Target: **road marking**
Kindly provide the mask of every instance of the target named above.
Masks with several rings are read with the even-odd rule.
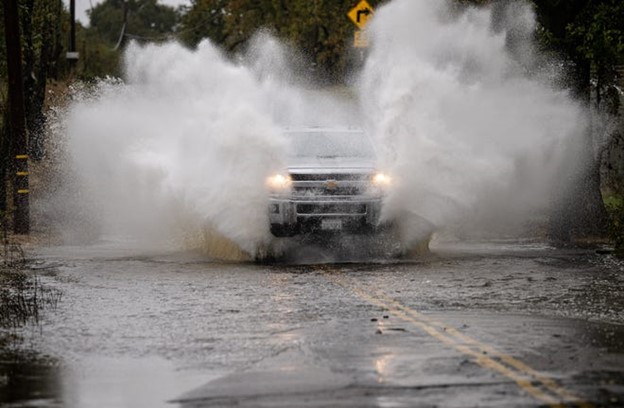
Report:
[[[592,405],[561,386],[553,379],[545,376],[516,358],[498,351],[493,347],[474,339],[452,327],[424,315],[419,312],[408,307],[378,291],[371,294],[353,282],[349,282],[346,277],[337,270],[327,266],[316,267],[323,275],[336,284],[352,292],[365,301],[380,307],[399,318],[412,324],[446,345],[472,358],[474,362],[484,368],[495,371],[512,380],[522,389],[537,400],[551,407],[564,407],[568,404],[573,404],[581,408],[591,408]]]

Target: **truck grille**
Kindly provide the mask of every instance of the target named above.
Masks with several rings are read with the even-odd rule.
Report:
[[[294,194],[298,196],[350,196],[359,195],[364,193],[366,189],[364,186],[358,187],[338,187],[333,189],[325,188],[301,187],[294,186]]]
[[[370,185],[371,175],[366,173],[341,173],[319,174],[296,174],[291,174],[291,179],[293,183],[293,193],[297,196],[353,196],[365,194]]]
[[[330,214],[334,215],[339,214],[366,214],[367,212],[366,204],[338,203],[331,203],[325,204],[321,203],[315,204],[306,204],[297,204],[297,214],[307,215],[324,214],[322,215]]]
[[[368,174],[334,173],[336,174],[290,174],[292,181],[326,181],[330,180],[341,181],[357,181],[364,182],[369,181],[371,176]]]

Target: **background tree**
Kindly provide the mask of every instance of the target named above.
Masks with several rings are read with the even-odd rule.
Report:
[[[180,16],[177,10],[169,6],[160,4],[155,0],[106,0],[87,11],[91,21],[89,27],[84,27],[78,23],[77,32],[77,45],[80,56],[77,67],[77,77],[87,81],[108,76],[121,76],[121,58],[124,44],[129,40],[134,40],[140,42],[159,42],[173,38],[177,27]]]
[[[28,131],[31,157],[38,160],[42,158],[45,128],[45,118],[44,107],[46,87],[50,74],[56,70],[63,48],[60,43],[62,28],[61,21],[63,5],[61,0],[23,0],[20,17],[23,36],[24,84],[26,103],[26,121]]]
[[[97,31],[91,27],[88,28],[78,25],[76,33],[76,42],[80,57],[77,66],[77,77],[86,81],[90,81],[97,78],[103,78],[108,76],[119,77],[122,75],[121,59],[122,53],[122,49],[118,49],[108,41],[101,38]]]
[[[592,83],[596,84],[594,101],[598,109],[614,112],[619,103],[619,97],[615,91],[616,72],[615,65],[622,55],[624,44],[623,30],[624,24],[624,3],[619,0],[568,0],[564,1],[546,0],[535,0],[542,41],[547,48],[555,51],[568,66],[568,83],[578,100],[589,108],[592,101]],[[551,234],[556,240],[569,241],[572,236],[602,235],[606,231],[608,220],[600,189],[600,151],[594,151],[594,136],[589,127],[580,147],[579,158],[583,163],[571,163],[565,171],[575,180],[561,195],[556,206],[558,210],[553,216],[551,222]]]
[[[354,27],[345,14],[358,3],[352,0],[284,1],[286,0],[193,0],[189,8],[181,19],[180,37],[187,45],[194,47],[204,38],[209,38],[230,53],[243,51],[248,41],[258,30],[263,29],[273,33],[282,40],[289,43],[309,57],[312,63],[311,70],[319,73],[333,82],[342,82],[349,69],[349,50],[352,46]],[[383,1],[369,0],[370,5],[377,8]]]
[[[173,7],[160,4],[155,0],[106,0],[94,6],[89,12],[90,24],[89,30],[111,45],[117,44],[123,34],[127,39],[135,39],[139,41],[161,41],[171,37],[178,21],[178,15]]]
[[[63,10],[62,0],[20,0],[18,4],[23,63],[24,87],[27,131],[29,135],[30,154],[33,159],[41,159],[43,152],[42,148],[45,123],[44,105],[48,78],[56,76],[61,56],[62,45],[60,44],[63,28],[62,22]],[[6,102],[5,86],[6,76],[6,52],[3,45],[0,50],[2,54],[2,62],[0,66],[2,98]],[[3,124],[2,132],[4,139],[9,138],[8,129]],[[2,38],[0,42],[4,44],[4,27],[2,27]],[[4,118],[8,109],[3,109]],[[9,153],[4,149],[3,156]]]
[[[192,47],[196,46],[202,39],[208,38],[216,44],[225,44],[225,35],[224,31],[225,23],[225,16],[229,11],[228,0],[191,0],[191,6],[185,11],[181,18],[179,37],[184,43]]]

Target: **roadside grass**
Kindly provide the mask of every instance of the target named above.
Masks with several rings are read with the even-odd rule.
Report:
[[[2,268],[0,271],[0,327],[7,328],[19,327],[27,323],[32,320],[36,322],[39,320],[39,309],[38,288],[39,284],[37,279],[31,280],[21,271],[10,268]]]
[[[609,232],[609,237],[613,240],[616,254],[621,257],[624,257],[624,196],[612,194],[605,197],[604,202],[610,219]]]
[[[55,309],[61,298],[60,292],[46,288],[42,285],[38,276],[34,275],[31,271],[13,267],[2,266],[0,269],[0,329],[6,329],[17,328],[30,323],[38,324],[43,310],[47,308]]]
[[[21,328],[33,327],[37,330],[42,326],[42,317],[51,309],[55,308],[60,299],[60,291],[47,288],[41,282],[35,271],[26,262],[16,263],[3,263],[0,256],[0,406],[43,406],[40,401],[53,400],[55,395],[54,390],[50,391],[48,383],[56,377],[58,363],[54,358],[42,354],[31,346],[27,340],[27,334]]]
[[[0,286],[0,349],[11,339],[17,339],[14,330],[28,324],[39,324],[42,313],[45,309],[55,309],[61,298],[61,292],[55,289],[47,288],[42,285],[36,270],[31,267],[20,244],[12,243],[4,230],[4,236],[0,248]]]

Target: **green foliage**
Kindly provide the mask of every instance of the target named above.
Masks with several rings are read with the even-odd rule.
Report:
[[[192,0],[192,5],[181,18],[181,29],[179,33],[179,38],[185,43],[190,46],[196,46],[202,39],[207,38],[211,39],[215,44],[224,44],[225,40],[224,28],[225,24],[225,16],[228,11],[227,4],[228,0]]]
[[[609,214],[610,222],[609,233],[615,245],[616,253],[620,256],[624,257],[624,196],[611,195],[605,198],[605,205]]]
[[[20,35],[25,107],[25,117],[31,145],[31,156],[39,159],[41,151],[38,144],[43,130],[45,118],[43,112],[46,85],[49,77],[56,77],[58,73],[58,68],[62,59],[60,41],[62,29],[62,17],[63,5],[62,0],[17,0]],[[4,16],[0,16],[0,52],[2,61],[0,68],[3,83],[7,81],[7,59],[17,57],[6,55]],[[8,143],[4,143],[2,147],[2,156],[8,154]],[[6,100],[6,94],[2,94],[0,98]],[[8,131],[3,134],[4,139],[8,137]]]
[[[103,41],[95,30],[86,29],[82,27],[78,27],[76,37],[77,48],[80,53],[80,59],[77,66],[78,75],[81,79],[89,81],[95,78],[102,78],[108,76],[120,77],[122,73],[120,64],[122,51],[113,47],[109,42]]]
[[[172,37],[179,20],[179,16],[175,9],[169,6],[159,4],[156,0],[106,0],[92,7],[89,13],[90,23],[88,28],[78,26],[76,43],[81,56],[77,66],[77,75],[84,80],[89,80],[100,77],[111,76],[122,76],[120,63],[123,46],[128,40],[144,42],[164,41]],[[124,29],[124,20],[126,24]]]
[[[115,45],[120,36],[124,20],[123,1],[121,0],[109,0],[95,6],[94,8],[88,11],[91,29],[101,40],[106,42],[110,45]]]
[[[311,59],[314,70],[327,75],[331,80],[339,82],[348,71],[349,56],[352,46],[355,27],[347,17],[348,11],[358,3],[354,0],[328,0],[306,1],[264,0],[194,0],[181,21],[180,37],[183,42],[192,47],[196,46],[202,39],[209,38],[229,52],[234,53],[244,50],[249,39],[260,30],[269,31],[284,41],[291,44]],[[378,7],[383,1],[368,0],[372,7]]]
[[[578,100],[588,106],[592,103],[603,112],[616,113],[620,100],[616,87],[617,76],[615,66],[617,62],[622,60],[622,32],[624,13],[624,3],[620,0],[534,0],[539,26],[538,33],[546,50],[556,53],[568,68],[566,83]],[[589,129],[583,141],[582,159],[591,164],[584,169],[576,165],[569,166],[576,181],[572,189],[560,193],[566,203],[563,211],[557,212],[552,222],[551,233],[554,238],[560,240],[568,240],[573,227],[586,235],[605,232],[609,227],[609,217],[600,196],[600,167],[593,149],[593,134]],[[574,220],[574,227],[570,220]]]
[[[354,27],[345,14],[354,6],[354,1],[329,1],[324,4],[320,2],[301,2],[293,4],[291,13],[295,18],[287,21],[278,32],[280,36],[295,44],[314,60],[317,65],[332,78],[340,78],[346,73],[348,61],[345,57],[350,49],[353,41]]]
[[[617,62],[615,56],[624,52],[624,2],[612,0],[606,4],[600,4],[593,10],[584,10],[580,20],[569,24],[567,30],[571,39],[577,44],[577,48],[579,52],[589,59],[596,60],[603,58],[610,58],[613,62]]]
[[[567,33],[570,39],[576,46],[577,52],[592,63],[593,75],[596,82],[596,91],[597,105],[601,106],[604,101],[606,110],[613,114],[618,113],[620,98],[615,86],[617,79],[616,65],[623,60],[624,50],[624,3],[620,0],[611,0],[597,3],[594,7],[587,7],[577,20],[569,24],[566,28]]]
[[[574,85],[579,95],[589,99],[589,84],[590,78],[595,84],[596,104],[613,113],[617,112],[620,100],[615,85],[617,81],[616,64],[624,62],[624,2],[620,0],[596,0],[592,1],[580,0],[534,0],[540,25],[539,32],[540,38],[545,47],[556,51],[573,66]]]
[[[92,8],[89,14],[90,20],[90,31],[94,31],[101,39],[111,44],[116,44],[120,38],[124,22],[126,20],[125,37],[142,41],[166,40],[173,32],[178,20],[178,16],[174,8],[164,5],[158,4],[156,0],[106,0]]]

